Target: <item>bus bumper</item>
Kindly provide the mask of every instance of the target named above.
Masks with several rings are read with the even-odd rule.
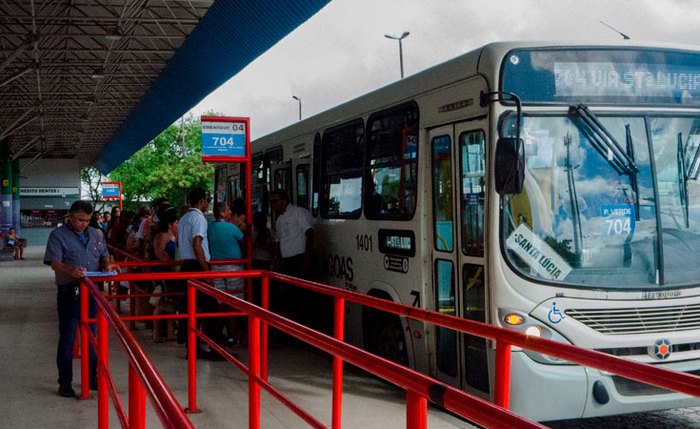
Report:
[[[651,411],[700,406],[700,398],[670,391],[654,386],[627,379],[591,368],[586,368],[589,375],[589,385],[587,402],[583,417],[591,417],[630,413]],[[668,363],[662,364],[665,369],[681,372],[696,372],[700,366],[700,362],[694,360],[690,361]],[[592,393],[592,385],[598,381],[603,385],[609,394],[609,402],[601,405],[594,397]]]
[[[588,393],[587,389],[588,379],[585,367],[570,365],[545,365],[534,361],[521,351],[513,351],[511,358],[511,384],[510,407],[511,411],[537,421],[578,418],[583,415]]]
[[[520,351],[513,351],[511,361],[511,386],[510,409],[516,413],[537,421],[584,418],[689,407],[700,406],[700,399],[679,393],[670,393],[662,389],[629,380],[591,368],[587,368],[576,365],[547,365],[536,362]],[[684,372],[697,371],[700,366],[699,361],[690,361],[664,364],[664,368]],[[603,404],[594,396],[593,388],[597,382],[602,385],[607,393],[607,403]]]

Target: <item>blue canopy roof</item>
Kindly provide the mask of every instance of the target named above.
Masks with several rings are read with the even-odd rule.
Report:
[[[188,111],[192,107],[326,5],[331,0],[218,0],[211,7],[128,117],[106,144],[95,164],[100,171],[106,174],[114,169]]]

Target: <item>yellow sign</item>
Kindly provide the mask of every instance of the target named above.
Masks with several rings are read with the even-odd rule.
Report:
[[[3,179],[3,186],[7,187],[8,185],[9,187],[9,179]]]

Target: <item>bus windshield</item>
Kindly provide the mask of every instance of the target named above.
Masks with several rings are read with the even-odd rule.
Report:
[[[697,284],[700,279],[700,266],[697,262],[700,242],[700,116],[593,114],[583,105],[571,107],[569,114],[551,115],[526,114],[523,119],[522,136],[524,141],[526,170],[523,192],[504,198],[502,217],[502,241],[508,261],[521,274],[538,280],[576,287],[614,290],[682,287]],[[504,123],[515,122],[511,114]]]

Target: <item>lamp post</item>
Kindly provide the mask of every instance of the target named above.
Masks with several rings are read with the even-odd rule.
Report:
[[[387,34],[385,34],[385,37],[393,40],[397,40],[399,44],[400,69],[401,75],[401,79],[405,78],[404,77],[403,61],[402,44],[402,40],[407,37],[410,33],[406,31],[401,34],[401,36],[395,36]]]
[[[298,101],[298,107],[299,117],[299,121],[301,121],[302,117],[302,102],[301,98],[294,95],[293,94],[292,98]]]

